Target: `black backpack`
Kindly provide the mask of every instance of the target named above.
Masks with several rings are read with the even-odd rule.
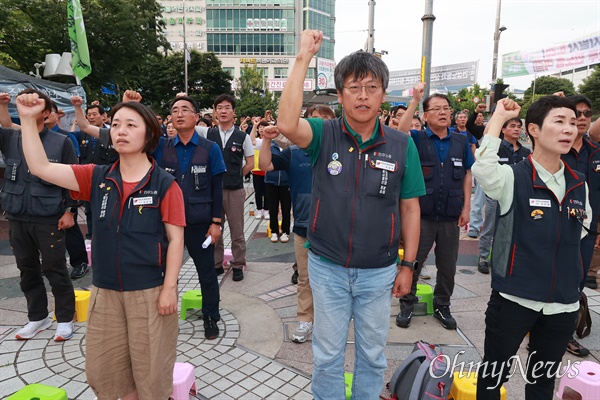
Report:
[[[412,352],[402,363],[394,373],[388,386],[393,398],[404,400],[418,400],[447,399],[453,382],[453,372],[448,362],[450,360],[442,355],[440,347],[423,341],[416,342]]]

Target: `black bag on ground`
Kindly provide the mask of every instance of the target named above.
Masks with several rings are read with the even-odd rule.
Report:
[[[447,399],[453,382],[453,373],[449,364],[448,366],[448,358],[442,355],[440,347],[423,341],[416,342],[412,352],[402,363],[394,373],[388,387],[393,397],[402,400],[418,400]]]

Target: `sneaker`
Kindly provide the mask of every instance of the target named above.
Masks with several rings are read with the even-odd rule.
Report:
[[[82,263],[78,266],[74,268],[73,269],[70,276],[72,280],[81,278],[86,275],[89,269],[89,268],[88,264],[84,262],[85,263]]]
[[[401,308],[400,313],[397,315],[396,320],[396,325],[399,327],[404,328],[408,328],[410,325],[413,314],[413,307],[403,306],[402,302],[400,308]]]
[[[234,268],[233,271],[233,278],[232,276],[233,281],[240,281],[244,279],[244,276],[242,268]]]
[[[276,243],[278,242],[278,238],[277,234],[273,233],[271,236],[271,239],[270,239],[272,243]]]
[[[486,260],[480,260],[478,264],[478,271],[483,274],[489,274],[489,268],[488,264]]]
[[[292,284],[296,284],[298,283],[298,279],[299,275],[298,271],[294,271],[293,276],[292,274],[291,280]]]
[[[258,210],[258,208],[254,213],[255,220],[256,219],[261,219],[262,217],[262,210]]]
[[[424,265],[423,264],[421,271],[419,275],[419,278],[425,280],[429,280],[431,277],[427,270],[426,266]]]
[[[279,239],[281,243],[286,243],[289,241],[289,237],[288,234],[284,233],[283,232]]]
[[[217,321],[210,317],[207,317],[204,321],[204,329],[205,333],[204,334],[206,339],[211,340],[215,339],[218,337],[219,333],[219,329],[217,323]]]
[[[292,341],[296,343],[304,343],[313,329],[313,322],[308,322],[300,321],[292,335]]]
[[[592,289],[596,289],[598,288],[598,284],[596,278],[593,276],[587,276],[586,279],[585,283],[585,287]]]
[[[221,265],[220,267],[216,267],[215,269],[217,277],[218,276],[224,274],[224,269]]]
[[[263,218],[266,220],[270,220],[270,215],[268,210],[263,210]]]
[[[73,336],[73,329],[74,327],[73,322],[64,322],[62,323],[58,323],[56,331],[54,338],[54,341],[65,341],[71,339]]]
[[[52,325],[52,321],[49,317],[39,321],[32,321],[28,322],[25,326],[18,331],[15,336],[17,339],[24,340],[30,339],[37,335],[40,332],[48,328]]]
[[[455,320],[452,316],[450,312],[449,306],[441,305],[443,306],[437,306],[434,310],[434,317],[439,320],[443,327],[450,330],[454,330],[457,328],[457,324]]]
[[[570,353],[576,356],[581,357],[585,357],[589,355],[590,351],[581,344],[578,342],[573,338],[571,338],[571,339],[567,345],[567,346],[566,350]]]
[[[468,237],[473,238],[478,238],[478,232],[476,231],[470,230],[467,235]]]

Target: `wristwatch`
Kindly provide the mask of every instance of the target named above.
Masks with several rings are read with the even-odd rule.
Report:
[[[71,208],[67,208],[67,212],[68,211],[73,214],[77,214],[78,210],[78,208],[76,207],[69,207]]]
[[[418,261],[416,260],[412,262],[411,262],[403,260],[400,262],[400,266],[405,267],[407,267],[414,271],[416,271],[418,268]]]

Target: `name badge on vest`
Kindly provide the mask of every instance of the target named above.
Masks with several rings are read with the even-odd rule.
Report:
[[[509,162],[509,158],[499,158],[499,162]]]
[[[454,160],[453,163],[454,166],[457,167],[462,167],[463,165],[462,160]]]
[[[133,205],[136,206],[153,204],[153,197],[149,196],[145,197],[133,198]]]
[[[376,160],[375,164],[375,168],[378,169],[387,170],[385,171],[395,172],[396,170],[396,164],[394,163],[378,160]]]
[[[193,165],[191,169],[191,173],[195,174],[206,173],[207,166],[201,166]]]
[[[593,160],[592,163],[592,171],[599,173],[600,173],[600,161],[596,160]]]
[[[534,199],[530,198],[529,201],[529,205],[533,207],[543,207],[550,208],[551,206],[551,202],[550,200],[542,199]]]

